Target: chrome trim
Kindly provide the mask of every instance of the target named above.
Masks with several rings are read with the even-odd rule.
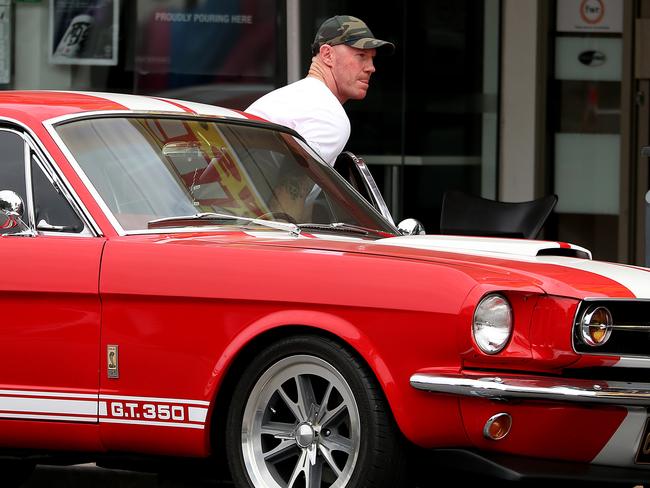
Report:
[[[574,332],[578,332],[581,336],[581,323],[584,312],[589,309],[582,306],[583,303],[590,304],[596,302],[605,306],[609,302],[650,303],[650,298],[620,297],[587,297],[582,299],[576,308],[575,314],[573,319],[571,345],[574,353],[582,355],[595,355],[607,357],[618,357],[620,361],[611,367],[645,367],[650,368],[650,357],[646,356],[629,354],[625,355],[621,355],[620,353],[604,352],[598,349],[598,346],[593,346],[593,352],[582,351],[578,351],[576,347],[576,338]],[[640,324],[613,324],[607,327],[612,330],[618,330],[626,332],[646,332],[650,333],[650,324],[646,325]],[[623,363],[628,362],[642,363],[640,366]],[[585,342],[584,344],[589,345]]]
[[[32,230],[36,231],[35,212],[35,208],[33,194],[33,181],[32,174],[31,155],[32,151],[30,145],[23,135],[19,134],[23,141],[24,151],[24,168],[26,191],[27,217],[26,222]]]
[[[612,382],[537,376],[524,377],[504,375],[478,377],[460,374],[448,374],[416,373],[410,377],[410,383],[413,388],[430,392],[482,398],[493,400],[521,399],[570,403],[585,403],[627,406],[650,406],[650,383]]]
[[[377,206],[382,216],[390,222],[394,224],[394,220],[377,185],[364,160],[351,153],[347,152],[355,163],[364,179],[370,193],[374,201],[373,203]]]
[[[611,336],[611,327],[613,320],[611,312],[607,307],[600,305],[591,305],[585,309],[580,319],[579,326],[580,336],[583,342],[592,347],[599,347],[605,345]],[[604,310],[607,316],[607,324],[592,324],[591,321],[595,313],[600,309]],[[604,331],[604,337],[601,342],[595,342],[590,335],[590,328],[596,328]]]
[[[486,422],[483,429],[483,435],[485,439],[497,441],[501,440],[507,436],[511,430],[512,426],[512,419],[511,415],[505,412],[500,412],[490,417]],[[509,423],[508,428],[501,436],[497,437],[492,437],[489,433],[489,429],[492,424],[500,417],[505,417],[509,418]]]
[[[631,331],[646,332],[650,332],[650,325],[632,324],[623,324],[619,325],[613,324],[607,327],[612,330]]]
[[[586,297],[581,300],[584,302],[596,302],[594,301],[603,302],[650,302],[650,298],[623,297]]]

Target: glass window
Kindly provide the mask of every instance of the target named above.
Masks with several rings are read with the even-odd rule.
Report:
[[[26,204],[25,163],[25,143],[21,136],[15,133],[4,130],[0,130],[0,190],[11,190],[17,193],[23,200]]]
[[[22,200],[24,210],[22,218],[27,221],[27,206],[26,191],[25,168],[25,161],[24,157],[25,145],[24,140],[18,134],[4,130],[0,130],[0,191],[7,190],[15,192]],[[17,227],[9,228],[11,225],[5,216],[0,213],[0,234],[19,232],[24,229]]]
[[[620,29],[600,29],[572,25],[581,17],[572,15],[571,5],[560,5],[558,1],[554,37],[554,68],[549,90],[549,118],[552,141],[551,161],[553,190],[559,197],[555,210],[556,236],[558,240],[572,242],[589,248],[597,260],[618,261],[618,231],[620,208],[621,98],[623,51],[622,33]],[[613,5],[609,13],[622,12],[622,5]]]
[[[305,144],[286,133],[248,125],[169,118],[133,118],[96,119],[70,122],[58,126],[57,131],[114,216],[125,230],[142,230],[167,226],[192,226],[200,222],[199,218],[207,217],[209,225],[231,225],[241,219],[265,219],[304,224],[349,224],[392,234],[396,230],[383,219],[327,165],[320,162]]]
[[[79,233],[84,229],[84,225],[65,197],[60,192],[45,174],[33,156],[31,166],[34,201],[35,223],[36,221],[37,230],[51,232],[70,232]]]

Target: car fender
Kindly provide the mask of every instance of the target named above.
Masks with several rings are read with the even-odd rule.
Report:
[[[213,369],[210,382],[205,388],[210,391],[208,397],[216,398],[221,386],[236,358],[254,341],[267,333],[291,327],[300,327],[304,330],[312,329],[316,333],[320,332],[336,338],[350,348],[364,360],[377,380],[386,397],[394,417],[402,433],[413,442],[422,445],[431,445],[434,439],[443,442],[452,439],[456,442],[463,442],[466,438],[460,419],[457,399],[450,397],[436,398],[413,389],[407,381],[398,381],[390,366],[391,361],[383,357],[373,340],[358,327],[348,320],[335,314],[319,311],[300,309],[293,309],[270,313],[252,323],[235,336],[217,360]],[[435,412],[444,417],[447,422],[430,424],[424,429],[420,420],[427,412]]]

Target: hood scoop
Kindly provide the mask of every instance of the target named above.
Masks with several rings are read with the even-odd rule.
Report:
[[[387,245],[447,252],[452,252],[487,255],[491,255],[495,257],[506,257],[510,256],[534,258],[540,256],[561,256],[591,260],[591,254],[589,250],[572,244],[551,241],[482,237],[474,237],[443,235],[419,235],[415,236],[402,236],[383,239],[374,242],[378,245]]]

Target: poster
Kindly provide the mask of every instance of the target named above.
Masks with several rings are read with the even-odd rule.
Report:
[[[152,0],[139,0],[137,5],[138,17],[137,44],[135,60],[137,73],[186,75],[191,76],[211,76],[254,77],[258,79],[268,79],[274,76],[276,67],[277,19],[278,7],[275,0],[231,0],[188,2],[184,6]]]
[[[50,0],[49,20],[50,36],[50,62],[56,64],[113,65],[117,64],[119,13],[119,0]]]

